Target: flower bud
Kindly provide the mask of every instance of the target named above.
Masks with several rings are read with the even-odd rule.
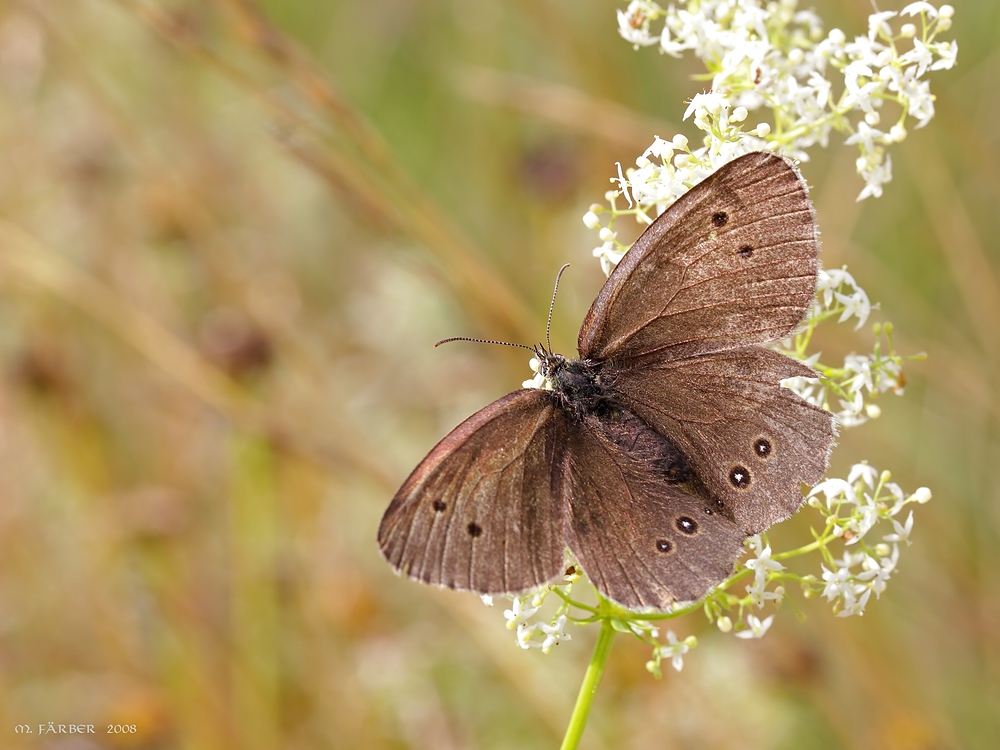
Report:
[[[585,226],[591,229],[597,229],[600,225],[600,221],[598,216],[592,211],[588,211],[583,218],[583,222]]]

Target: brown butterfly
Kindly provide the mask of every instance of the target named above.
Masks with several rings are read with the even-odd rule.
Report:
[[[805,183],[787,160],[769,153],[753,153],[737,158],[690,190],[648,227],[612,273],[585,318],[578,338],[579,359],[569,360],[540,346],[534,350],[552,390],[524,389],[508,394],[460,424],[429,453],[395,495],[381,522],[377,538],[383,555],[396,570],[422,582],[486,594],[516,593],[540,586],[561,575],[567,546],[602,595],[625,606],[664,608],[675,600],[696,600],[732,572],[745,538],[791,516],[803,503],[801,484],[815,484],[824,474],[835,435],[833,416],[779,385],[786,378],[817,375],[810,367],[763,346],[793,332],[811,307],[818,271],[816,229]]]

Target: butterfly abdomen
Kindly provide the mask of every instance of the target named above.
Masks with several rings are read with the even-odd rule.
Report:
[[[616,404],[607,414],[595,414],[598,420],[594,423],[608,439],[635,459],[650,467],[659,479],[673,485],[686,484],[692,479],[691,467],[679,449],[668,440],[655,431],[638,417],[620,405]]]

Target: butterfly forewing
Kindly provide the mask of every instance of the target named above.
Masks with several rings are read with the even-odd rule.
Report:
[[[677,359],[777,340],[799,325],[810,304],[816,283],[818,249],[813,215],[803,181],[786,159],[767,153],[751,153],[729,163],[687,192],[646,230],[618,265],[592,306],[580,331],[579,348],[582,358],[640,364],[644,356]]]
[[[562,468],[567,418],[545,390],[522,390],[507,395],[469,418],[444,438],[418,466],[397,493],[384,516],[378,534],[380,549],[391,565],[399,571],[423,582],[487,594],[513,593],[540,586],[560,574],[564,557]]]
[[[649,462],[609,438],[607,424],[592,416],[569,426],[566,459],[567,466],[568,544],[591,581],[604,596],[630,608],[651,607],[662,609],[675,600],[698,600],[714,585],[732,573],[734,562],[742,550],[743,531],[730,519],[710,509],[706,500],[668,482]]]

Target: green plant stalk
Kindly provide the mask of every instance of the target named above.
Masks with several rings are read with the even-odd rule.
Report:
[[[576,750],[584,732],[594,698],[600,683],[615,635],[615,631],[609,617],[605,616],[601,622],[601,629],[576,702],[562,745],[560,750]]]

